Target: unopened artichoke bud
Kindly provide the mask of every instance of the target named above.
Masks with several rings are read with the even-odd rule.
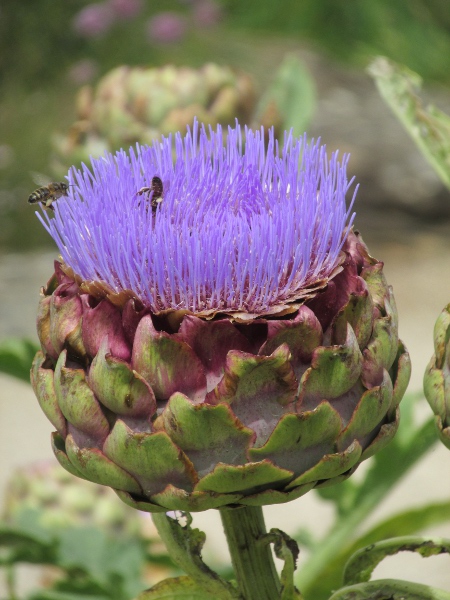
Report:
[[[91,526],[104,529],[115,535],[122,534],[144,536],[150,531],[138,513],[117,502],[114,493],[107,488],[96,486],[82,479],[77,479],[52,461],[43,461],[15,470],[6,487],[4,509],[2,517],[6,523],[13,524],[19,520],[22,513],[28,510],[39,510],[42,525],[51,528]]]
[[[58,246],[62,256],[47,287],[43,289],[38,325],[42,347],[32,366],[32,383],[42,409],[54,425],[53,446],[58,460],[71,473],[114,489],[125,502],[144,511],[199,510],[229,506],[251,506],[287,502],[314,488],[342,481],[355,471],[360,462],[385,446],[398,428],[398,406],[410,377],[409,355],[398,338],[397,314],[393,294],[384,277],[382,263],[371,257],[359,234],[352,229],[353,216],[345,201],[352,183],[346,178],[347,155],[339,162],[337,152],[328,157],[324,146],[286,133],[284,147],[279,150],[272,131],[265,137],[265,132],[229,128],[225,140],[220,126],[214,131],[195,123],[187,134],[92,161],[92,167],[69,171],[70,193],[56,202],[54,215],[37,215]],[[156,180],[159,204],[152,203]]]
[[[435,421],[441,441],[450,449],[450,403],[449,399],[450,383],[450,341],[450,304],[446,306],[437,320],[434,329],[434,353],[427,367],[424,377],[424,393],[435,415]]]
[[[256,100],[252,78],[246,73],[235,71],[228,67],[209,63],[198,69],[168,65],[160,68],[149,68],[121,66],[111,71],[100,80],[95,89],[85,85],[79,92],[76,104],[77,119],[65,136],[54,136],[55,155],[53,159],[53,169],[62,175],[70,164],[80,164],[89,160],[91,156],[101,156],[105,151],[114,151],[138,142],[150,144],[161,136],[185,129],[187,125],[192,125],[195,117],[212,126],[234,124],[236,117],[246,124],[251,122]]]

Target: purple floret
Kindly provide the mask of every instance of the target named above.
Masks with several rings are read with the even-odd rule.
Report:
[[[347,154],[340,163],[335,152],[329,157],[320,141],[307,142],[306,136],[297,139],[287,132],[281,149],[270,130],[266,150],[263,130],[229,128],[225,137],[220,126],[214,131],[195,124],[183,138],[180,133],[149,146],[140,146],[92,160],[92,167],[69,171],[69,196],[54,203],[54,219],[46,213],[37,215],[58,246],[64,262],[85,281],[104,281],[115,291],[132,290],[145,306],[156,312],[171,309],[187,309],[195,313],[209,310],[263,313],[298,296],[301,291],[330,276],[336,268],[347,230],[354,218],[350,213],[356,190],[347,209],[346,194],[353,181],[346,178]],[[163,181],[163,199],[155,211],[150,207],[151,194],[136,194],[143,187],[150,187],[155,176]]]

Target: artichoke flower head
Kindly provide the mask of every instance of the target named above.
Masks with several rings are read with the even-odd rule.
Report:
[[[126,503],[146,511],[188,510],[281,503],[298,497],[315,487],[341,481],[392,438],[398,425],[398,406],[410,376],[409,356],[398,338],[396,304],[382,272],[382,263],[371,257],[361,237],[351,229],[353,196],[347,208],[346,197],[352,185],[346,174],[348,155],[340,162],[336,153],[329,157],[320,142],[286,135],[280,146],[272,133],[230,127],[226,135],[195,123],[192,130],[156,142],[92,160],[91,168],[69,171],[70,194],[56,202],[54,215],[37,215],[58,246],[62,257],[40,299],[38,330],[42,348],[32,366],[32,382],[41,407],[56,429],[52,443],[59,462],[73,474],[113,488]]]

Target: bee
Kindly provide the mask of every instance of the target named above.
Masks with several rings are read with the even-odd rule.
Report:
[[[54,210],[52,203],[62,196],[67,196],[69,184],[62,182],[46,182],[46,178],[38,174],[34,174],[33,177],[37,183],[40,183],[42,187],[40,187],[30,194],[28,201],[29,204],[41,203],[45,210]]]
[[[144,194],[152,194],[151,203],[152,211],[156,213],[158,206],[163,200],[163,183],[160,177],[154,176],[151,182],[151,186],[147,187],[142,187],[136,194],[140,196]]]

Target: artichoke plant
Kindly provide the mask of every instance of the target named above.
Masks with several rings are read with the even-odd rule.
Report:
[[[59,247],[61,258],[42,293],[38,317],[38,331],[42,349],[35,358],[30,377],[41,407],[54,426],[53,449],[62,466],[75,475],[113,488],[124,502],[144,511],[159,512],[284,503],[314,488],[337,483],[350,476],[360,463],[387,444],[398,428],[398,406],[410,377],[409,355],[398,337],[397,316],[392,290],[383,276],[383,264],[370,255],[360,235],[352,229],[353,215],[345,200],[352,183],[346,173],[348,157],[328,156],[322,144],[287,134],[281,149],[270,131],[266,149],[264,132],[229,128],[225,142],[221,131],[195,124],[186,135],[92,160],[92,166],[69,172],[70,193],[56,202],[54,214],[37,214]],[[151,211],[154,176],[162,179],[162,201]]]
[[[223,125],[234,124],[236,118],[248,124],[255,109],[256,96],[252,78],[245,73],[233,71],[230,67],[209,63],[198,69],[168,65],[158,68],[120,66],[106,74],[95,87],[85,86],[79,91],[76,103],[76,120],[66,136],[56,136],[54,140],[55,152],[53,170],[59,174],[66,174],[68,165],[89,161],[90,156],[99,156],[105,151],[113,151],[136,143],[149,144],[161,136],[185,129],[186,125],[194,123],[194,116],[213,126],[219,123]]]
[[[427,367],[424,377],[424,389],[425,395],[435,415],[435,420],[440,439],[446,447],[450,449],[449,391],[449,371],[450,361],[449,344],[450,322],[450,304],[446,306],[437,320],[434,329],[434,353]]]

